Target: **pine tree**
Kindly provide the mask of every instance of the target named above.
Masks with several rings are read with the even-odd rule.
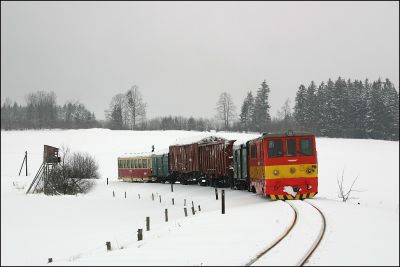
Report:
[[[247,131],[252,130],[253,130],[252,120],[254,111],[254,98],[251,91],[250,90],[245,98],[241,108],[240,120],[241,126],[242,129]]]
[[[367,105],[366,132],[368,138],[377,139],[383,139],[385,136],[385,132],[384,117],[385,107],[384,102],[382,96],[382,83],[379,78],[378,81],[374,81],[371,86],[368,85],[369,89],[367,92]]]
[[[300,130],[304,130],[306,126],[306,100],[307,102],[306,95],[306,90],[305,86],[301,84],[298,89],[297,93],[296,94],[294,112],[294,116],[296,123]]]
[[[385,139],[394,140],[399,140],[399,97],[398,93],[389,79],[386,79],[383,85],[383,92],[382,96],[385,107],[384,119],[385,129]]]
[[[268,132],[269,130],[269,125],[271,121],[271,117],[269,113],[270,106],[268,101],[270,90],[265,80],[264,80],[257,92],[257,95],[254,102],[254,110],[252,123],[257,131],[262,132]]]
[[[317,128],[317,104],[316,93],[317,89],[315,84],[312,80],[309,86],[306,91],[305,102],[305,112],[304,116],[305,116],[304,120],[305,126],[304,124],[304,129],[311,132],[315,133]]]

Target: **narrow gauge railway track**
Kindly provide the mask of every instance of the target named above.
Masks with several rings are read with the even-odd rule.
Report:
[[[291,265],[302,266],[307,262],[318,246],[324,235],[326,227],[326,220],[321,210],[313,204],[307,201],[295,200],[285,201],[294,212],[294,218],[291,224],[281,236],[275,240],[272,244],[257,255],[246,264],[246,266],[269,265]],[[306,244],[306,240],[300,237],[304,237],[304,228],[309,229],[314,229],[307,224],[307,220],[304,220],[304,209],[312,209],[314,213],[317,211],[322,221],[321,226],[317,235],[311,245]],[[298,250],[306,245],[308,245],[304,248],[309,248],[304,252]],[[299,255],[293,255],[296,259],[295,261],[288,255],[302,253]],[[292,262],[284,262],[288,259],[292,259]],[[298,209],[302,210],[300,213]]]

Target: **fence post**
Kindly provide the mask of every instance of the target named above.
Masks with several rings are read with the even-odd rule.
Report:
[[[223,189],[221,194],[222,206],[222,214],[225,214],[225,193]]]
[[[152,199],[154,202],[154,193],[152,193]]]
[[[186,206],[186,199],[184,199],[184,206]]]
[[[53,261],[53,259],[52,258],[48,258],[48,263],[54,262]]]
[[[107,186],[109,184],[108,181],[108,176],[107,179]]]
[[[109,241],[106,242],[107,251],[111,251],[111,242]]]
[[[171,192],[173,192],[173,183],[171,181]]]
[[[28,164],[27,160],[28,162],[27,155],[27,151],[25,151],[25,156],[26,160],[25,164],[26,162],[25,166],[26,165],[26,176],[28,176],[28,167],[27,163]]]
[[[138,241],[142,240],[143,238],[143,232],[142,234],[143,230],[144,229],[138,229],[138,233],[137,238],[138,236]]]
[[[160,203],[162,202],[161,197],[161,195],[159,195],[159,199]]]
[[[192,207],[194,207],[194,202],[192,200]]]
[[[172,203],[174,206],[174,198],[172,198]]]
[[[168,222],[168,209],[165,209],[165,221]]]
[[[125,199],[126,197],[126,190],[125,192]]]
[[[200,205],[198,205],[198,208],[200,212],[201,210]]]
[[[115,197],[115,192],[113,190],[113,197]]]
[[[146,217],[146,231],[149,231],[150,229],[150,217]]]
[[[185,207],[184,209],[185,217],[187,217],[187,208]]]
[[[192,211],[192,214],[195,215],[195,212],[194,207],[191,207]]]
[[[138,198],[140,199],[140,194],[138,194]]]
[[[216,200],[218,200],[218,192],[217,188],[215,188],[215,192]]]

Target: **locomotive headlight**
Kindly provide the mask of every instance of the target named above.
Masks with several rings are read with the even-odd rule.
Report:
[[[279,175],[279,172],[276,168],[273,172],[273,173],[275,176]]]
[[[313,172],[314,170],[311,168],[307,168],[306,172],[309,174]]]
[[[296,172],[296,168],[292,167],[290,169],[290,173],[293,174]]]

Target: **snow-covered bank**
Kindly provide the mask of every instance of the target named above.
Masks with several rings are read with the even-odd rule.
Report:
[[[212,135],[243,142],[258,136],[257,134],[171,131],[151,131],[141,132],[92,129],[82,130],[1,131],[1,229],[2,265],[41,265],[47,263],[47,258],[52,257],[55,264],[146,265],[243,265],[259,251],[273,241],[290,224],[292,213],[283,203],[270,201],[262,197],[243,191],[226,190],[227,200],[227,215],[220,214],[220,201],[215,201],[214,190],[208,187],[175,185],[173,194],[168,184],[147,184],[125,183],[117,181],[117,157],[125,153],[148,152],[154,144],[156,151],[165,151],[169,145],[184,140],[197,140]],[[327,216],[327,232],[320,246],[309,261],[309,265],[360,265],[364,264],[399,265],[399,164],[398,142],[367,140],[317,138],[319,169],[319,193],[313,201]],[[63,196],[25,195],[26,187],[32,180],[41,163],[44,144],[60,147],[66,144],[73,151],[82,151],[90,153],[98,160],[100,177],[94,189],[87,195]],[[338,188],[336,179],[345,169],[345,183],[349,186],[355,177],[359,177],[354,187],[362,192],[352,194],[357,198],[343,204],[337,197]],[[151,232],[144,232],[144,241],[136,242],[137,228],[145,228],[145,216],[151,216]],[[25,151],[28,151],[29,177],[17,176]],[[192,199],[196,207],[201,204],[201,211],[192,216],[190,209]],[[187,200],[189,217],[184,217],[183,207],[184,198]],[[106,252],[105,241],[112,241],[113,252]],[[164,208],[168,208],[170,222],[164,222]],[[157,199],[151,201],[151,193],[161,195],[162,203]],[[107,177],[111,180],[108,187],[105,181]],[[113,199],[112,190],[117,194]],[[175,200],[174,206],[171,200],[173,196]]]

